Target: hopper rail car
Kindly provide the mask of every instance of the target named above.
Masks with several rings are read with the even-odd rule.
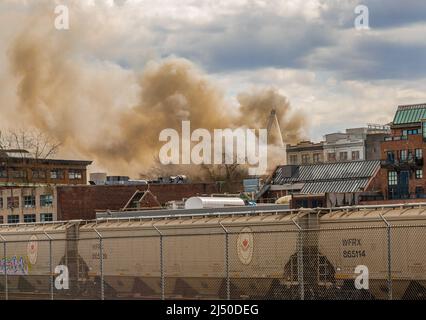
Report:
[[[9,225],[0,225],[0,234],[4,247],[0,252],[0,298],[23,299],[31,295],[60,299],[169,299],[355,299],[413,299],[426,297],[426,275],[423,271],[426,265],[426,203],[384,206],[365,206],[290,210],[280,208],[229,212],[212,211],[165,215],[137,214],[123,218],[99,218],[95,220]],[[69,290],[60,290],[53,286],[55,278],[54,267],[65,264],[69,271]],[[366,265],[369,270],[369,290],[357,290],[354,286],[356,265]]]

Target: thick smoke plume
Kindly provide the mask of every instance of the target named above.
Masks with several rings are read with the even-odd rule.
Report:
[[[272,108],[277,109],[285,142],[293,142],[299,139],[304,129],[303,116],[293,115],[287,99],[274,89],[260,89],[238,95],[238,110],[227,104],[222,91],[214,85],[204,73],[188,60],[176,58],[147,61],[142,71],[125,68],[113,62],[97,59],[86,51],[87,47],[94,47],[100,42],[106,25],[93,26],[95,19],[79,5],[72,5],[72,28],[66,32],[55,30],[54,25],[53,5],[48,1],[42,1],[21,22],[22,29],[13,38],[7,51],[11,81],[16,84],[17,102],[16,109],[20,116],[20,121],[13,124],[38,129],[58,139],[62,144],[61,156],[94,160],[96,169],[105,170],[112,174],[126,174],[134,176],[141,172],[148,172],[154,162],[161,144],[158,140],[159,132],[166,128],[180,129],[182,120],[190,120],[193,129],[204,128],[208,129],[245,127],[252,128],[265,128]],[[272,136],[271,143],[277,138]]]

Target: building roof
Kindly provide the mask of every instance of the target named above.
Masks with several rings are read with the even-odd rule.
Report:
[[[27,157],[22,157],[2,156],[0,153],[0,161],[2,162],[6,161],[11,164],[14,163],[33,163],[49,165],[68,165],[87,166],[92,164],[92,161],[80,160],[74,160],[52,159],[38,159]]]
[[[361,191],[367,186],[369,181],[380,169],[380,161],[354,161],[350,162],[340,162],[298,166],[290,175],[285,176],[284,170],[285,166],[278,167],[274,173],[272,183],[279,185],[293,183],[303,184],[301,191],[303,193],[312,193],[310,194],[329,192],[350,192]]]
[[[362,179],[355,179],[345,180],[329,181],[309,182],[305,183],[300,191],[301,193],[306,194],[332,193],[338,193],[351,192],[364,191],[370,179],[368,178],[364,178]]]
[[[422,119],[426,119],[426,104],[418,104],[414,105],[409,105],[399,106],[395,115],[393,122],[394,125],[419,123]]]

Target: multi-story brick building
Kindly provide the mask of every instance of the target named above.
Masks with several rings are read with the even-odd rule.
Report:
[[[425,198],[426,177],[425,176],[423,155],[426,151],[426,104],[418,104],[416,105],[409,105],[399,106],[391,126],[391,136],[386,138],[381,147],[382,161],[381,180],[382,178],[382,192],[384,200],[414,199]]]
[[[0,186],[15,186],[19,185],[24,186],[46,184],[69,184],[74,185],[87,183],[87,166],[91,164],[91,161],[69,160],[45,159],[39,159],[31,158],[26,150],[2,150],[0,153]]]
[[[57,219],[57,186],[62,185],[83,185],[87,184],[87,167],[92,161],[46,159],[37,159],[32,157],[28,151],[24,150],[0,150],[0,223],[24,223],[53,221]]]

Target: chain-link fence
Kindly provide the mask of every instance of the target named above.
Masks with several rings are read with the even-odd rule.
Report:
[[[242,220],[238,223],[231,223],[217,219],[215,223],[204,226],[186,224],[179,228],[169,228],[166,223],[135,231],[124,223],[110,228],[94,227],[50,234],[45,232],[23,237],[17,233],[1,235],[0,258],[0,299],[269,299],[339,299],[426,299],[426,225],[390,225],[386,220],[366,226],[305,228],[302,221],[288,221],[281,223],[269,221],[249,225]]]

